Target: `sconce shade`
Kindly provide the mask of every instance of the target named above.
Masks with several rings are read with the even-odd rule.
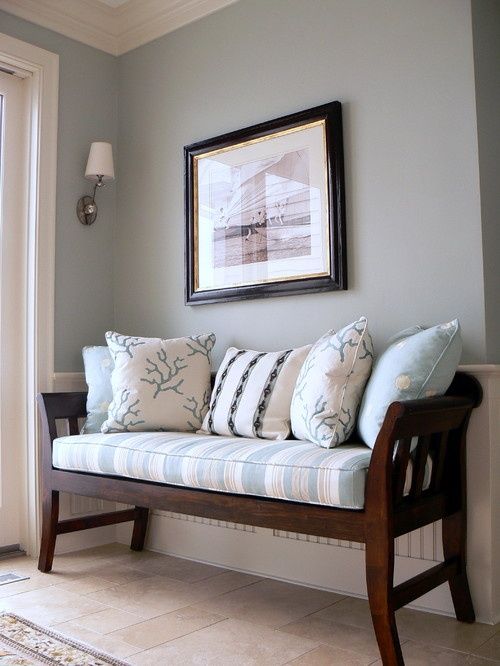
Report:
[[[91,145],[85,173],[85,177],[90,180],[97,180],[100,175],[103,181],[109,181],[114,179],[114,170],[112,150],[112,145],[108,142],[93,142]]]

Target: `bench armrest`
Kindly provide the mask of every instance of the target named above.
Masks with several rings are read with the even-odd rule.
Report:
[[[69,420],[71,428],[71,422],[77,422],[78,419],[86,417],[87,413],[86,408],[87,392],[59,392],[57,393],[42,393],[37,395],[37,400],[43,425],[47,427],[53,440],[57,435],[56,422],[61,419]]]
[[[52,470],[52,442],[58,437],[57,428],[57,422],[61,420],[66,421],[71,435],[79,433],[78,419],[86,417],[87,413],[86,408],[87,392],[61,392],[57,393],[42,393],[37,395],[37,399],[42,423],[41,454],[42,467],[44,472]]]
[[[480,384],[472,377],[463,373],[457,373],[447,395],[392,403],[389,407],[375,444],[368,471],[365,498],[365,510],[373,517],[373,524],[387,518],[391,525],[396,512],[416,504],[438,498],[453,510],[461,508],[465,503],[465,448],[467,427],[472,410],[481,403],[482,395]],[[405,484],[410,460],[412,467],[411,484],[409,492],[405,494]],[[429,456],[432,461],[431,475],[424,487]]]

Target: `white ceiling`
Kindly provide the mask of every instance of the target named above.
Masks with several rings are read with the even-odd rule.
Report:
[[[114,55],[120,55],[176,29],[201,18],[239,0],[0,0],[0,9]]]

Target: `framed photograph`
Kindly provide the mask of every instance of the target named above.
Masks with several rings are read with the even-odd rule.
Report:
[[[345,204],[341,104],[334,102],[190,145],[185,147],[186,209],[186,304],[190,305],[347,288],[345,228]]]

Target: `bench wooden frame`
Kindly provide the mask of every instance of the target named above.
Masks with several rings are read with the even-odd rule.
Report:
[[[395,611],[448,580],[457,619],[469,623],[475,620],[466,571],[466,431],[472,409],[480,404],[482,397],[481,386],[472,376],[458,372],[446,396],[393,403],[388,410],[373,451],[367,476],[364,510],[352,510],[244,495],[222,493],[110,476],[59,470],[52,467],[52,442],[57,436],[57,422],[63,419],[68,422],[70,434],[79,434],[78,418],[86,416],[86,393],[48,393],[38,396],[43,426],[41,445],[42,535],[38,568],[43,572],[51,571],[57,534],[128,521],[134,522],[131,546],[132,550],[143,550],[150,509],[158,509],[245,524],[364,543],[366,547],[366,577],[369,603],[374,627],[384,666],[404,665],[395,619]],[[445,561],[395,587],[393,582],[395,538],[441,519]],[[134,505],[131,509],[59,521],[59,495],[61,491]],[[403,495],[412,438],[418,438],[418,443],[412,455],[414,467],[409,495]],[[434,460],[429,488],[423,490],[426,460],[429,454]]]

